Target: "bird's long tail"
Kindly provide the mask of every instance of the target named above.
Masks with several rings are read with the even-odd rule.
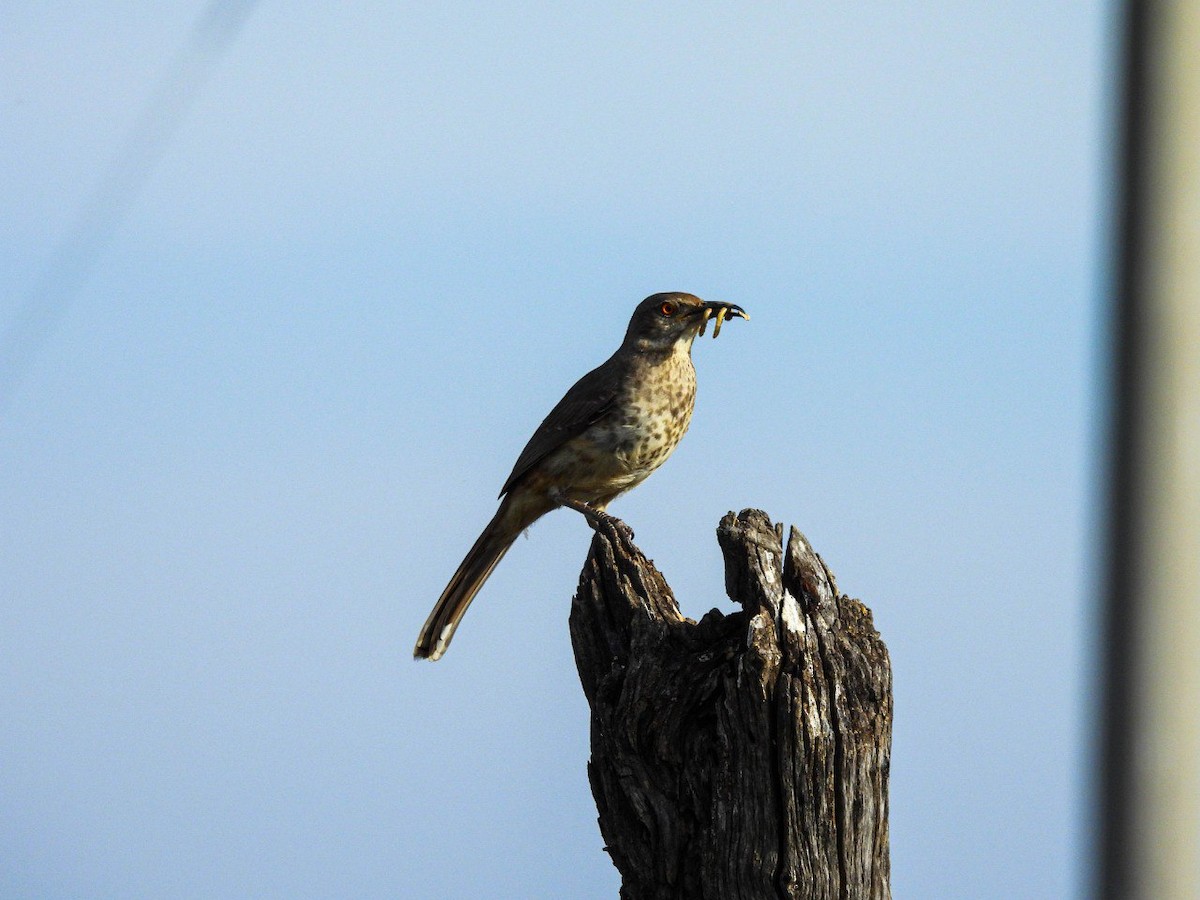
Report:
[[[508,550],[521,530],[512,528],[507,521],[508,503],[504,503],[467,554],[436,603],[422,629],[414,650],[414,658],[436,660],[444,654],[458,625],[475,596]]]

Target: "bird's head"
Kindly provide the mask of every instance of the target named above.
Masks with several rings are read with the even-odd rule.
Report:
[[[710,318],[715,319],[713,337],[718,335],[723,319],[735,317],[750,318],[739,305],[717,302],[706,302],[691,294],[680,292],[667,292],[652,295],[639,303],[632,316],[625,339],[626,346],[632,344],[645,351],[671,351],[682,341],[689,347],[697,335],[704,333]]]

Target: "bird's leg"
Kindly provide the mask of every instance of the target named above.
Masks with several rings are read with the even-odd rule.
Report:
[[[618,520],[606,512],[596,508],[582,501],[560,495],[556,498],[561,504],[582,514],[593,529],[597,529],[602,525],[610,525]]]
[[[627,540],[632,541],[634,534],[631,528],[621,520],[605,511],[592,506],[582,501],[560,495],[556,499],[563,505],[582,514],[594,530],[609,529],[621,533]]]

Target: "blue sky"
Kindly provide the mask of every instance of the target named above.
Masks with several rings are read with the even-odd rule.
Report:
[[[577,514],[554,512],[513,549],[477,600],[445,661],[418,666],[408,655],[429,607],[494,508],[494,497],[531,430],[571,382],[615,349],[635,302],[656,290],[683,290],[744,305],[753,317],[696,346],[699,401],[689,436],[663,470],[615,506],[693,616],[726,603],[714,527],[724,512],[753,505],[803,529],[849,593],[871,606],[896,670],[891,815],[893,886],[896,897],[1060,898],[1078,891],[1086,846],[1087,742],[1102,392],[1113,16],[1107,3],[922,4],[493,5],[469,10],[260,3],[215,68],[87,278],[29,364],[0,421],[0,583],[4,596],[0,648],[0,892],[9,897],[615,897],[619,880],[602,849],[586,779],[587,711],[573,666],[565,619],[590,536]],[[58,4],[7,8],[0,43],[0,326],[10,319],[85,206],[204,4]]]

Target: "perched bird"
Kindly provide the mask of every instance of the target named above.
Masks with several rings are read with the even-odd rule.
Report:
[[[714,317],[714,339],[726,317],[750,318],[738,305],[706,302],[688,293],[671,292],[651,295],[636,306],[622,344],[608,360],[581,378],[549,413],[522,451],[500,493],[501,505],[443,591],[422,629],[414,650],[415,658],[440,659],[470,603],[519,534],[547,512],[564,505],[585,514],[593,524],[609,517],[605,509],[616,497],[642,482],[669,457],[688,428],[694,407],[695,372],[691,358],[692,343]]]

